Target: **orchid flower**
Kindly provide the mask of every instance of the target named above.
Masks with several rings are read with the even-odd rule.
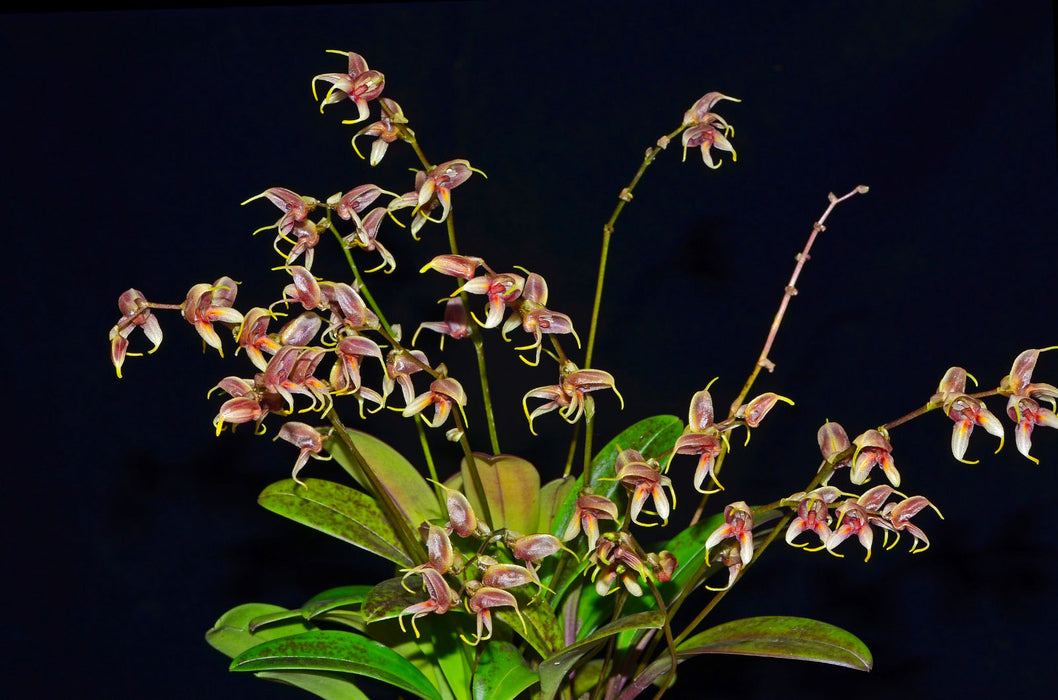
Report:
[[[369,115],[368,102],[378,97],[384,89],[385,79],[383,74],[378,71],[369,69],[365,59],[357,53],[332,50],[327,52],[348,56],[348,73],[328,73],[315,76],[312,81],[314,99],[318,99],[316,84],[319,80],[332,85],[321,101],[320,108],[321,114],[327,105],[335,103],[347,98],[355,104],[358,110],[358,118],[354,120],[346,120],[342,123],[352,124],[365,120]]]
[[[242,323],[243,315],[232,307],[237,291],[237,283],[229,277],[221,277],[212,284],[196,284],[190,289],[181,308],[182,315],[197,331],[205,343],[214,348],[223,356],[222,342],[213,327],[214,323],[237,325]]]
[[[153,345],[149,353],[155,352],[161,344],[163,335],[158,320],[151,312],[149,303],[140,291],[130,288],[119,296],[118,305],[122,315],[117,324],[110,330],[109,337],[111,344],[111,360],[115,367],[117,376],[121,378],[121,368],[127,355],[137,356],[142,353],[128,353],[128,337],[137,328],[142,328],[144,333]]]

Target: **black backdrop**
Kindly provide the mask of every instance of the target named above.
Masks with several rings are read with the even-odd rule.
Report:
[[[735,126],[739,159],[714,173],[672,147],[659,158],[617,226],[596,365],[614,371],[628,405],[622,414],[603,397],[599,419],[613,431],[653,412],[684,415],[690,395],[716,375],[718,403],[729,401],[755,357],[802,240],[834,191],[870,184],[871,193],[840,206],[816,248],[772,356],[778,368],[757,385],[797,399],[796,409],[779,408],[728,465],[725,499],[771,500],[800,487],[816,464],[814,429],[828,416],[857,432],[920,405],[953,363],[994,384],[1020,349],[1058,344],[1054,299],[1056,183],[1053,17],[1048,3],[659,3],[407,4],[0,16],[7,92],[4,113],[9,369],[6,523],[8,608],[5,656],[15,697],[47,697],[105,689],[109,697],[294,697],[296,692],[225,672],[226,662],[202,642],[203,631],[227,608],[250,599],[294,606],[321,589],[385,575],[367,556],[265,512],[253,503],[261,487],[288,474],[294,450],[242,432],[215,439],[209,422],[219,403],[203,397],[218,378],[244,369],[198,352],[200,342],[178,318],[162,316],[167,339],[155,357],[130,359],[120,383],[107,362],[105,332],[116,320],[116,295],[133,285],[157,301],[179,301],[190,284],[227,274],[243,282],[239,307],[268,302],[280,282],[268,241],[248,234],[277,216],[264,202],[240,209],[237,202],[274,184],[323,197],[367,181],[408,189],[409,152],[396,145],[376,173],[353,156],[338,108],[321,117],[309,93],[310,76],[343,68],[325,49],[357,50],[387,76],[386,94],[403,104],[430,158],[466,158],[486,172],[454,193],[461,246],[500,267],[527,265],[549,279],[552,307],[570,313],[585,338],[601,226],[646,149],[701,94],[715,89],[744,99],[718,108]],[[874,650],[877,669],[870,674],[777,661],[707,658],[680,667],[687,697],[807,697],[830,691],[863,697],[1031,694],[1053,688],[1055,561],[1053,510],[1058,433],[1036,431],[1036,467],[1007,447],[993,458],[989,436],[973,437],[970,467],[950,457],[947,419],[932,415],[893,434],[906,490],[931,496],[947,517],[919,516],[934,545],[922,555],[877,551],[869,564],[788,550],[771,552],[715,614],[719,621],[757,614],[810,615],[847,627]],[[411,294],[416,269],[445,244],[435,227],[420,245],[392,226],[383,232],[401,267],[376,287],[406,328],[438,315],[433,294]],[[569,432],[554,415],[541,419],[542,437],[531,439],[514,399],[503,408],[504,445],[554,476]],[[489,356],[496,380],[514,395],[554,380],[550,369],[526,369],[500,344]],[[417,450],[394,415],[376,425],[410,456]],[[1058,355],[1043,356],[1037,377],[1058,384]],[[674,523],[685,523],[694,500],[683,490]]]

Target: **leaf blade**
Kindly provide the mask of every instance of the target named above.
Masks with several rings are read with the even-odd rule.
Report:
[[[830,664],[863,671],[870,671],[873,666],[873,657],[865,644],[849,632],[830,624],[806,618],[782,616],[762,616],[732,621],[712,628],[689,638],[680,644],[677,651],[682,655],[692,655],[712,653],[784,658]]]
[[[441,511],[433,490],[412,463],[387,443],[367,433],[347,428],[349,435],[357,449],[374,473],[401,513],[414,530],[422,522],[441,517]],[[358,463],[342,441],[332,437],[326,444],[326,448],[333,457],[363,488],[370,490],[370,486],[361,471]]]
[[[427,700],[441,700],[438,690],[414,665],[386,646],[358,634],[347,632],[315,630],[288,637],[267,641],[246,651],[235,658],[230,667],[232,671],[314,671],[335,672],[367,676],[405,690]]]
[[[268,510],[348,542],[403,566],[413,566],[412,559],[404,549],[380,508],[370,496],[351,488],[332,482],[315,479],[305,479],[306,487],[300,486],[290,478],[267,486],[258,497],[258,502]]]

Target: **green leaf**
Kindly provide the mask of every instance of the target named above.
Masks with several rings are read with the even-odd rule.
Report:
[[[497,617],[511,627],[514,631],[525,639],[541,656],[545,658],[563,646],[561,628],[552,610],[545,604],[538,602],[521,609],[521,615],[525,622],[524,630],[521,620],[512,608],[499,608],[494,611]]]
[[[206,640],[210,645],[230,658],[235,658],[240,654],[267,641],[291,636],[309,631],[314,628],[300,620],[280,625],[276,624],[249,632],[252,620],[289,611],[274,605],[252,603],[239,606],[225,613],[206,634]],[[369,700],[351,681],[338,675],[314,672],[262,672],[255,675],[261,678],[289,684],[303,689],[327,700]]]
[[[628,630],[651,628],[661,628],[664,623],[664,615],[655,611],[625,616],[616,621],[606,625],[585,639],[570,646],[544,660],[539,667],[542,700],[552,700],[573,667],[585,656],[595,653],[606,641],[609,636]]]
[[[459,637],[458,624],[452,619],[456,616],[440,617],[432,615],[419,621],[423,636],[417,640],[425,656],[434,662],[434,670],[440,685],[457,700],[471,700],[471,672],[468,648]]]
[[[475,453],[474,458],[493,522],[489,524],[493,530],[510,529],[522,534],[535,534],[539,518],[540,476],[535,467],[526,460],[510,455],[490,457]],[[467,497],[478,516],[483,517],[482,499],[475,486],[468,463],[464,459],[461,466],[462,481]]]
[[[262,617],[290,611],[279,606],[259,603],[248,603],[236,607],[223,614],[207,632],[205,637],[210,646],[231,658],[264,641],[306,632],[315,628],[299,618],[290,622],[259,628],[254,633],[250,631],[251,622]]]
[[[530,669],[515,647],[507,642],[492,641],[482,650],[473,679],[473,700],[513,700],[523,691],[538,681],[538,675]]]
[[[359,688],[338,674],[322,672],[274,671],[263,671],[255,674],[256,677],[298,687],[327,700],[371,700]]]
[[[838,665],[869,672],[873,665],[871,654],[862,641],[845,631],[831,625],[810,619],[790,617],[758,617],[738,620],[715,627],[685,640],[677,648],[677,662],[702,654],[733,654],[805,660]],[[631,700],[668,672],[671,666],[671,659],[665,654],[656,659],[625,688],[618,700]]]
[[[348,632],[316,630],[289,637],[268,641],[250,649],[236,657],[230,666],[232,671],[326,671],[368,676],[397,687],[428,700],[441,700],[438,691],[414,665],[386,646],[358,634]]]
[[[874,663],[870,651],[862,641],[847,631],[826,623],[806,618],[779,616],[766,616],[737,620],[717,626],[684,640],[677,649],[680,656],[703,654],[732,654],[792,659],[831,664],[863,671],[870,671]]]
[[[373,587],[365,585],[352,585],[327,590],[315,596],[302,606],[301,613],[305,619],[311,620],[320,615],[328,613],[337,609],[355,606],[359,606]]]
[[[289,479],[270,485],[260,494],[258,501],[266,509],[372,552],[403,566],[410,566],[414,563],[406,552],[374,499],[354,489],[332,482],[306,478],[304,487]]]
[[[552,525],[560,508],[576,485],[577,481],[573,476],[567,476],[547,483],[540,489],[540,509],[538,525],[532,533],[545,533],[552,532]]]
[[[348,428],[348,433],[359,452],[414,531],[422,522],[442,517],[439,505],[433,490],[413,465],[392,447],[372,435]],[[364,488],[370,490],[369,483],[360,470],[360,466],[342,441],[333,437],[324,445],[328,451],[341,466]]]
[[[411,593],[402,586],[400,576],[382,582],[375,586],[365,597],[361,607],[361,612],[366,622],[370,623],[399,617],[402,611],[410,605],[424,601],[426,597],[426,593]],[[410,577],[410,581],[416,581]]]

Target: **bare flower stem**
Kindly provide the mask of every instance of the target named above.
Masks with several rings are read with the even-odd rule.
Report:
[[[650,147],[646,150],[643,161],[627,187],[621,191],[618,197],[619,201],[609,219],[603,227],[603,236],[598,273],[589,334],[585,356],[584,369],[590,368],[593,356],[605,277],[610,241],[614,231],[615,224],[625,205],[632,200],[632,193],[646,170],[652,163],[659,152],[664,148],[660,145]],[[681,133],[686,127],[682,126],[671,133],[659,139],[658,144],[664,143],[667,147],[668,142]]]
[[[797,262],[791,277],[785,288],[783,296],[761,353],[754,367],[737,397],[732,403],[729,415],[733,415],[746,398],[761,369],[766,368],[770,372],[774,370],[774,364],[768,357],[791,298],[797,294],[796,284],[802,269],[810,257],[809,253],[818,234],[825,229],[826,220],[837,205],[857,194],[867,193],[868,189],[865,185],[859,185],[840,198],[830,193],[828,206],[820,218],[814,225],[804,248],[796,257]]]

